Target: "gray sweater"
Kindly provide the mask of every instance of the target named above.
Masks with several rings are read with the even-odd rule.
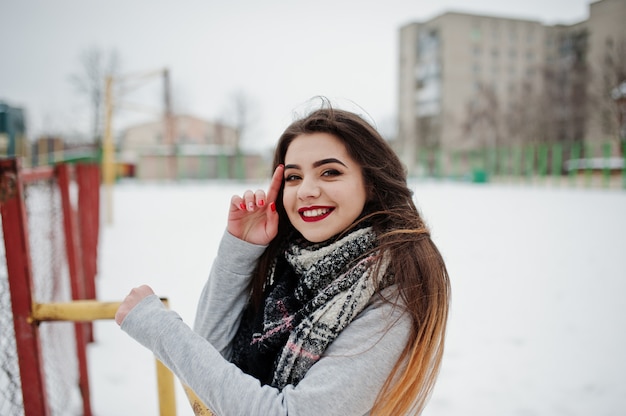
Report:
[[[231,344],[248,297],[247,288],[254,265],[266,247],[245,243],[226,232],[221,242],[207,282],[201,295],[193,330],[174,312],[165,309],[156,295],[147,297],[128,313],[121,326],[128,334],[150,350],[218,416],[311,416],[316,415],[359,416],[368,414],[383,384],[406,344],[411,322],[407,314],[378,295],[330,345],[319,361],[315,363],[297,386],[289,385],[282,390],[260,384],[258,380],[244,373],[229,361],[231,354]],[[387,298],[394,294],[394,287],[390,287],[382,294]]]

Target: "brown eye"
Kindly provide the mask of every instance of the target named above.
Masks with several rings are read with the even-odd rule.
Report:
[[[328,169],[322,173],[322,176],[337,176],[341,175],[341,172],[335,169]]]

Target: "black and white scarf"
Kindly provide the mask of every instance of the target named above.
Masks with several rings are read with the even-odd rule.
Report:
[[[338,335],[366,306],[374,293],[389,282],[385,278],[387,263],[381,261],[377,252],[375,235],[371,227],[356,230],[338,240],[316,244],[291,244],[275,262],[265,289],[263,310],[257,313],[251,306],[247,308],[235,340],[232,361],[245,372],[254,376],[262,382],[281,389],[290,384],[296,385]],[[372,276],[374,270],[378,271],[377,276]]]

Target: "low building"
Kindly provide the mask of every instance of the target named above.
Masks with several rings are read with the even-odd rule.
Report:
[[[162,120],[145,123],[127,128],[120,138],[118,149],[118,162],[122,165],[125,175],[149,180],[160,179],[242,179],[256,177],[262,156],[242,152],[239,146],[238,131],[233,127],[217,122],[213,122],[189,115],[177,115],[172,117],[171,138],[167,134],[167,124]]]
[[[0,102],[0,157],[11,157],[20,156],[27,160],[29,151],[27,139],[24,112],[21,108],[14,107],[4,102]]]

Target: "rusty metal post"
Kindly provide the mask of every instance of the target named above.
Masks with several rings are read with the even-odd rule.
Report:
[[[80,163],[75,166],[76,181],[78,188],[78,198],[77,205],[79,240],[80,241],[81,263],[83,272],[84,296],[85,299],[97,299],[96,286],[98,243],[99,236],[100,216],[99,206],[100,202],[100,171],[98,163]],[[86,327],[87,333],[87,342],[94,342],[93,326],[90,322]]]
[[[66,253],[69,271],[72,296],[73,300],[80,300],[85,298],[85,289],[82,266],[80,260],[81,254],[80,250],[79,235],[77,231],[76,211],[71,203],[69,192],[70,172],[70,166],[66,164],[57,165],[57,177],[61,198],[63,217],[64,232]],[[86,348],[88,336],[88,324],[81,322],[76,322],[74,325],[79,374],[79,388],[81,393],[83,405],[83,416],[91,416],[90,392],[88,371],[87,354]]]
[[[0,160],[0,209],[5,243],[7,267],[17,351],[22,389],[24,412],[25,416],[50,416],[50,411],[47,400],[43,361],[38,327],[31,319],[31,310],[33,302],[32,293],[33,282],[32,278],[31,259],[28,241],[28,232],[26,212],[23,196],[23,187],[19,172],[20,166],[19,159]]]

